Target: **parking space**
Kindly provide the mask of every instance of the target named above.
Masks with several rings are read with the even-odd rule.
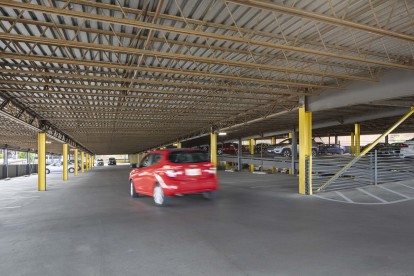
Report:
[[[269,175],[219,172],[220,186],[219,198],[215,201],[204,200],[200,195],[176,197],[169,207],[156,207],[150,197],[134,198],[129,197],[128,176],[129,169],[125,166],[100,167],[63,182],[60,175],[49,175],[47,181],[47,193],[36,192],[36,175],[0,182],[1,203],[13,196],[13,203],[1,205],[0,252],[0,271],[6,275],[277,275],[409,275],[414,269],[411,245],[414,241],[412,234],[414,215],[406,211],[413,207],[414,201],[383,205],[350,205],[297,194],[297,177],[289,175]]]

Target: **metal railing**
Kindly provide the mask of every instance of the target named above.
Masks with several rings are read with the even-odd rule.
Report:
[[[374,185],[412,179],[414,178],[414,159],[406,158],[405,159],[395,155],[380,155],[375,151],[363,156],[354,164],[342,172],[333,182],[328,185],[323,187],[323,185],[333,177],[339,171],[355,157],[351,155],[327,156],[325,157],[313,158],[312,175],[312,190],[315,194],[321,186],[323,189],[319,192],[359,187],[369,185]]]

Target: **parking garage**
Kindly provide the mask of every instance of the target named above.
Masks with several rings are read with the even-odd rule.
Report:
[[[412,214],[408,211],[414,205],[413,158],[414,116],[413,37],[412,20],[414,5],[409,1],[258,1],[254,0],[184,1],[175,0],[139,1],[88,1],[84,0],[26,1],[0,0],[0,147],[2,151],[0,178],[0,269],[6,275],[330,275],[410,275],[412,271]],[[214,166],[219,185],[217,198],[205,201],[200,194],[176,194],[165,208],[156,206],[151,196],[130,197],[129,172],[142,170],[142,162],[148,154],[174,148],[204,152]],[[59,162],[59,169],[48,167]],[[117,162],[108,167],[109,159]],[[99,158],[105,166],[97,166]]]

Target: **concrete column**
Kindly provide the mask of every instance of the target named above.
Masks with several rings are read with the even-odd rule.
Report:
[[[272,145],[276,144],[276,137],[271,137],[271,143]]]
[[[8,153],[7,144],[3,151],[3,160],[4,158],[3,163],[4,167],[3,165],[4,170],[3,173],[5,179],[9,178],[8,177]]]
[[[177,148],[182,148],[182,146],[181,142],[177,142]]]
[[[64,143],[66,144],[63,144],[63,181],[68,180],[68,144]]]
[[[351,143],[350,152],[351,154],[355,154],[355,137],[354,132],[351,132]]]
[[[46,133],[38,133],[38,191],[46,191]]]
[[[238,143],[240,146],[238,148],[238,171],[241,172],[242,170],[242,139],[240,138],[238,139]]]

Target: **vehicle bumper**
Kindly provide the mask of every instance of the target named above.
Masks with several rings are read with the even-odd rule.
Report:
[[[211,191],[216,191],[218,188],[218,183],[216,178],[212,177],[211,179],[205,179],[194,181],[188,181],[170,180],[166,183],[163,183],[162,187],[165,195],[169,196],[173,196],[179,194],[190,194]]]

